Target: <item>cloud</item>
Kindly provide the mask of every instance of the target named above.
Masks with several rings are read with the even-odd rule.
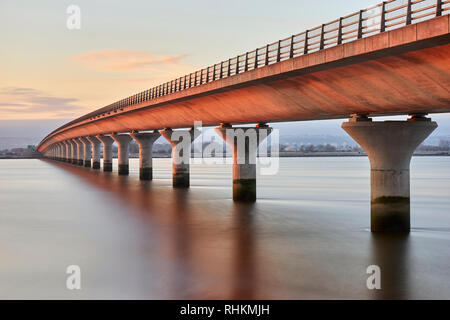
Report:
[[[8,118],[16,116],[23,117],[38,116],[44,114],[51,114],[51,118],[71,117],[79,113],[84,108],[78,105],[78,99],[72,98],[56,97],[32,88],[12,87],[8,87],[0,89],[0,118]]]
[[[153,53],[149,51],[117,50],[101,50],[97,51],[92,51],[80,54],[72,57],[73,60],[81,63],[87,67],[90,68],[102,71],[127,71],[140,69],[144,67],[149,68],[149,67],[154,68],[169,67],[182,66],[180,61],[186,57],[186,55],[161,55]]]

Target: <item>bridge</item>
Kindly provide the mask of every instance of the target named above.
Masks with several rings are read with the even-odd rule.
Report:
[[[45,137],[38,146],[38,151],[51,158],[97,169],[101,169],[100,152],[103,145],[103,171],[112,171],[112,142],[117,142],[119,149],[119,174],[128,174],[128,144],[133,138],[138,143],[140,156],[140,178],[146,180],[152,179],[152,144],[161,135],[172,144],[173,187],[189,187],[189,168],[190,148],[181,148],[181,142],[190,144],[198,136],[193,123],[200,120],[206,126],[217,126],[216,131],[233,149],[233,200],[238,201],[256,201],[256,148],[272,130],[266,123],[330,119],[351,119],[343,123],[342,128],[362,146],[369,156],[371,167],[371,231],[410,231],[410,188],[409,165],[413,152],[437,126],[427,114],[450,112],[450,0],[390,0],[351,14],[298,34],[266,45],[131,96],[89,113],[58,128]],[[372,116],[411,115],[409,121],[372,121]],[[243,148],[238,147],[241,133],[244,133]],[[240,124],[255,124],[254,128],[240,128]],[[256,143],[249,143],[251,136],[256,137]]]

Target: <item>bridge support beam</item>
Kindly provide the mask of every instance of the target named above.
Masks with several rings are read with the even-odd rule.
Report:
[[[73,139],[73,141],[76,145],[76,157],[77,161],[76,164],[82,166],[83,166],[83,153],[84,155],[83,148],[84,148],[82,143],[81,142],[78,138]]]
[[[128,175],[129,173],[129,144],[132,139],[128,134],[111,134],[112,139],[114,139],[118,145],[118,174],[121,175]]]
[[[410,160],[415,150],[436,128],[438,124],[423,116],[414,116],[407,121],[395,121],[375,122],[364,116],[355,116],[348,122],[343,123],[342,127],[367,153],[370,161],[371,169],[371,232],[410,232]]]
[[[60,155],[60,148],[58,143],[56,143],[54,147],[55,153],[55,157],[53,158],[57,161],[59,161]]]
[[[76,143],[72,140],[68,140],[69,145],[70,143],[71,153],[71,161],[69,161],[73,164],[77,164],[78,163],[77,158],[77,147]]]
[[[96,137],[103,145],[103,171],[108,172],[112,172],[112,145],[114,141],[110,136],[102,135],[97,135]]]
[[[63,157],[63,149],[61,143],[58,143],[57,146],[57,159],[58,161],[62,161]]]
[[[60,153],[60,157],[59,161],[64,162],[65,162],[66,156],[66,151],[65,144],[62,142],[60,142],[59,145]]]
[[[151,133],[135,133],[137,132],[130,133],[130,136],[138,143],[139,147],[139,153],[140,175],[140,180],[152,180],[152,148],[154,143],[161,135],[159,132],[155,131]]]
[[[94,136],[89,136],[85,138],[91,143],[92,163],[92,168],[96,170],[100,169],[100,146],[101,142]]]
[[[92,153],[91,151],[92,149],[90,141],[85,137],[78,138],[81,142],[83,146],[83,150],[84,158],[83,160],[85,168],[86,167],[91,167],[91,163]]]
[[[71,147],[70,142],[69,144],[67,140],[63,141],[65,149],[65,160],[63,161],[67,162],[70,162],[71,160]]]
[[[200,134],[199,130],[193,128],[190,130],[180,130],[174,131],[169,128],[160,131],[160,134],[172,145],[172,161],[173,183],[173,187],[178,188],[189,188],[190,184],[190,170],[191,144]]]
[[[220,127],[215,129],[216,133],[223,138],[230,147],[233,153],[233,200],[239,202],[255,202],[257,197],[256,186],[256,163],[257,149],[260,143],[265,140],[272,131],[272,129],[266,125],[259,125],[255,128],[250,127],[238,128],[233,128],[229,125],[223,123]]]

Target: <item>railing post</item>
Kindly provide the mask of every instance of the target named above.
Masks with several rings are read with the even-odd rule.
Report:
[[[343,19],[342,16],[339,20],[338,32],[337,41],[337,45],[343,44],[342,43],[342,34],[343,32],[342,27],[343,29],[342,25]]]
[[[380,27],[380,32],[385,32],[386,28],[386,4],[385,0],[382,4],[381,16]]]
[[[217,64],[214,64],[213,71],[213,81],[217,80],[216,79],[216,68]]]
[[[442,16],[442,0],[437,0],[436,9],[436,16]]]
[[[292,35],[291,38],[290,49],[290,53],[289,58],[293,58],[294,56],[294,35]]]
[[[304,54],[308,54],[308,44],[309,30],[306,30],[305,34],[304,47]]]
[[[325,28],[325,24],[322,24],[321,31],[320,46],[319,48],[320,50],[324,49],[325,35],[324,36]]]
[[[245,59],[244,70],[245,72],[248,71],[248,52],[246,52]]]
[[[359,14],[358,29],[358,34],[357,38],[360,39],[363,37],[363,10],[360,10]]]
[[[232,61],[231,57],[228,61],[228,65],[227,76],[228,78],[231,74],[231,59]]]
[[[220,65],[220,79],[224,78],[223,77],[223,60]]]
[[[206,71],[207,69],[206,78],[206,83],[210,82],[209,81],[210,67],[207,67]]]
[[[235,74],[239,74],[239,54],[236,58],[236,70]]]
[[[200,85],[203,84],[203,70],[205,69],[201,69],[200,74]]]
[[[254,69],[257,69],[258,67],[258,47],[255,51],[255,56]]]
[[[269,44],[267,44],[266,47],[265,63],[266,67],[269,63]]]
[[[408,0],[407,7],[406,21],[406,25],[410,25],[412,22],[412,1],[410,0]]]
[[[277,62],[280,62],[281,60],[281,40],[278,41],[277,56]]]

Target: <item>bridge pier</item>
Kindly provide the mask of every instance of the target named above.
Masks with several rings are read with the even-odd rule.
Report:
[[[92,156],[91,149],[92,149],[90,141],[85,137],[82,137],[78,139],[82,142],[83,146],[84,162],[84,166],[90,168],[91,166],[91,160]]]
[[[60,152],[60,156],[59,161],[64,162],[66,158],[66,151],[65,144],[62,142],[60,142],[59,145]]]
[[[59,145],[60,144],[56,143],[54,148],[55,152],[55,160],[58,161],[59,161],[60,155],[60,150]]]
[[[70,143],[71,155],[71,159],[70,163],[75,164],[77,164],[77,146],[73,140],[68,140],[69,145]]]
[[[80,166],[83,166],[83,145],[79,139],[77,138],[73,139],[73,140],[76,145],[77,154],[76,152],[77,161],[76,164]]]
[[[233,200],[240,202],[255,202],[257,193],[256,190],[256,163],[257,149],[260,143],[265,140],[273,129],[265,125],[259,125],[255,128],[250,127],[234,128],[227,124],[221,124],[221,126],[215,129],[216,133],[223,138],[230,147],[233,153]]]
[[[108,172],[112,172],[112,145],[114,141],[110,136],[102,135],[97,135],[96,137],[103,145],[103,171]]]
[[[129,144],[132,139],[128,134],[121,134],[121,135],[112,133],[114,134],[111,134],[112,139],[118,144],[118,174],[121,175],[128,175],[129,173]]]
[[[89,136],[85,138],[91,143],[91,147],[92,149],[91,151],[92,155],[92,168],[96,170],[100,169],[100,146],[101,142],[94,136]]]
[[[159,132],[155,131],[151,133],[138,133],[136,132],[130,133],[130,136],[138,143],[139,147],[140,180],[152,180],[152,148],[154,143],[161,135]]]
[[[58,143],[57,145],[58,159],[56,160],[61,161],[62,161],[63,157],[63,149],[61,143]]]
[[[71,149],[70,145],[66,139],[65,141],[63,141],[65,149],[65,160],[63,161],[68,162],[72,161],[71,160],[70,157],[71,159],[71,155],[70,153]]]
[[[189,165],[191,153],[191,143],[199,136],[200,132],[199,130],[193,128],[189,130],[180,130],[174,131],[169,128],[160,131],[160,134],[172,145],[172,161],[173,183],[173,187],[178,188],[189,188],[190,184],[190,165]]]
[[[374,122],[369,118],[362,116],[355,116],[348,122],[343,123],[342,127],[367,153],[370,161],[371,169],[371,232],[410,232],[410,160],[415,150],[436,128],[437,124],[430,119],[422,116],[414,116],[407,121],[396,121]]]

